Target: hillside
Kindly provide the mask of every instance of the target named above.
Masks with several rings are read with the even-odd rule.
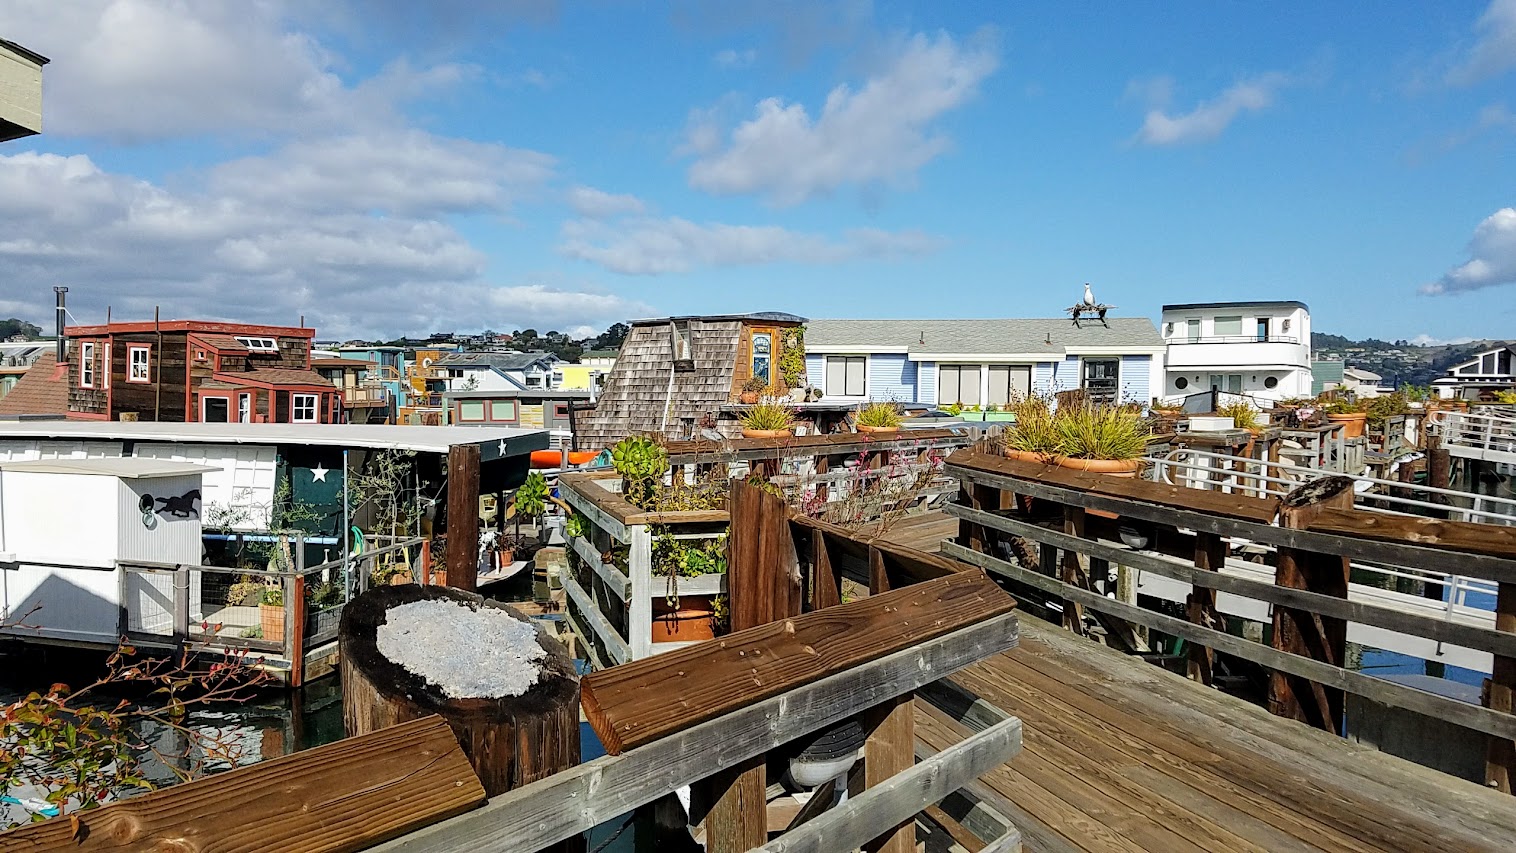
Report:
[[[1409,384],[1424,385],[1445,374],[1447,369],[1477,353],[1509,342],[1492,340],[1483,340],[1464,343],[1427,346],[1414,345],[1404,340],[1389,342],[1373,338],[1356,340],[1337,335],[1316,332],[1312,334],[1313,358],[1320,360],[1342,359],[1350,365],[1380,374],[1387,384]]]

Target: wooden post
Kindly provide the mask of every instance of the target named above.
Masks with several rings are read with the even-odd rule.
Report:
[[[801,614],[803,592],[789,522],[789,508],[782,498],[756,486],[736,480],[732,486],[728,503],[731,521],[728,542],[728,589],[732,631],[739,631]],[[766,758],[760,754],[697,784],[695,801],[710,806],[705,815],[707,853],[742,853],[767,843]]]
[[[1516,659],[1495,654],[1493,661],[1492,676],[1487,682],[1484,692],[1484,703],[1487,707],[1507,713],[1516,712],[1512,698],[1516,691]],[[1508,794],[1513,793],[1513,779],[1516,775],[1516,743],[1502,738],[1490,737],[1487,748],[1486,779],[1488,785]],[[1516,583],[1499,583],[1496,605],[1496,629],[1504,632],[1516,633]]]
[[[1346,649],[1346,620],[1285,607],[1274,608],[1272,644],[1273,648],[1343,667]],[[1270,675],[1268,702],[1271,713],[1304,722],[1338,734],[1343,712],[1343,691],[1276,671]],[[1347,557],[1306,552],[1280,547],[1275,581],[1276,585],[1347,599],[1349,579],[1349,562]],[[1304,529],[1326,509],[1352,509],[1354,493],[1352,478],[1338,476],[1320,479],[1293,490],[1281,502],[1280,525],[1285,528]]]
[[[173,575],[173,637],[176,644],[182,645],[188,641],[189,630],[190,592],[191,575],[188,565],[176,565]],[[126,601],[125,596],[121,600]]]
[[[914,708],[913,693],[906,693],[871,709],[864,714],[863,725],[868,733],[864,748],[863,782],[865,789],[877,786],[898,773],[910,769],[914,762]],[[891,828],[863,847],[870,853],[913,853],[916,849],[914,816]]]
[[[1219,627],[1220,621],[1216,608],[1216,590],[1209,588],[1193,587],[1186,601],[1186,617],[1191,623],[1211,628]],[[1224,564],[1228,548],[1227,543],[1218,535],[1198,531],[1195,540],[1194,564],[1200,570],[1219,571]],[[1213,681],[1214,652],[1211,648],[1191,643],[1188,648],[1187,676],[1208,686]]]
[[[831,457],[823,453],[814,457],[814,473],[819,476],[830,472],[831,464]],[[819,482],[816,487],[815,493],[818,504],[824,507],[829,497],[829,484],[825,482]]]
[[[480,451],[478,445],[463,444],[450,447],[448,457],[447,535],[445,557],[446,567],[445,582],[449,587],[473,592],[477,587],[479,544],[479,527],[478,506],[480,487]]]
[[[840,604],[841,600],[840,578],[835,569],[831,556],[831,551],[825,531],[819,530],[811,530],[812,554],[812,609],[820,609]]]
[[[1082,563],[1080,554],[1073,550],[1064,550],[1061,568],[1061,581],[1085,589],[1089,588],[1088,575]],[[1086,513],[1082,507],[1070,506],[1065,505],[1064,510],[1064,532],[1073,536],[1086,537]],[[1082,606],[1070,599],[1065,599],[1063,603],[1063,627],[1081,636],[1085,634]]]
[[[559,643],[537,630],[532,640],[546,652],[537,682],[520,695],[497,698],[450,698],[428,679],[392,661],[379,650],[378,631],[394,608],[421,601],[453,602],[474,610],[491,609],[524,622],[530,621],[507,606],[443,586],[378,586],[349,603],[343,613],[339,634],[344,725],[348,737],[354,737],[432,714],[440,714],[452,729],[489,796],[494,796],[577,765],[579,758],[579,682],[572,661]]]

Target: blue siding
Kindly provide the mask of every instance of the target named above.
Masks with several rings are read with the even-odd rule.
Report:
[[[914,402],[935,405],[937,394],[937,364],[933,362],[914,363],[916,369],[917,383],[917,392]]]
[[[1152,355],[1126,355],[1121,358],[1119,381],[1120,385],[1120,397],[1122,402],[1136,402],[1145,406],[1151,403],[1150,375]]]
[[[1032,389],[1034,393],[1045,394],[1051,392],[1051,386],[1054,375],[1054,362],[1040,362],[1033,365],[1032,370]]]
[[[871,400],[891,400],[901,402],[916,402],[917,369],[914,363],[908,360],[906,354],[874,354],[869,356],[868,371],[869,396]]]
[[[1081,364],[1079,356],[1066,356],[1064,360],[1055,364],[1054,385],[1052,390],[1056,392],[1076,390],[1082,387]]]
[[[807,353],[806,360],[807,382],[809,386],[821,388],[824,379],[824,356],[819,354],[811,354]]]

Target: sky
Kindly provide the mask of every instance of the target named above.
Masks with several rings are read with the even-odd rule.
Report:
[[[677,2],[145,0],[0,0],[0,36],[52,58],[44,73],[44,134],[0,145],[0,311],[50,327],[53,285],[63,284],[78,322],[165,317],[315,324],[322,339],[529,328],[587,334],[632,317],[779,310],[810,317],[1050,317],[1077,301],[1085,282],[1120,315],[1158,317],[1163,303],[1271,299],[1307,301],[1316,331],[1424,342],[1516,337],[1516,0],[1270,4],[1192,0],[1159,3],[1015,2]]]

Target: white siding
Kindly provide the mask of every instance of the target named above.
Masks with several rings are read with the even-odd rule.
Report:
[[[136,456],[194,463],[218,469],[204,473],[202,484],[202,512],[208,526],[226,526],[233,530],[256,531],[267,529],[277,481],[277,453],[273,446],[242,445],[146,444],[136,445]]]

